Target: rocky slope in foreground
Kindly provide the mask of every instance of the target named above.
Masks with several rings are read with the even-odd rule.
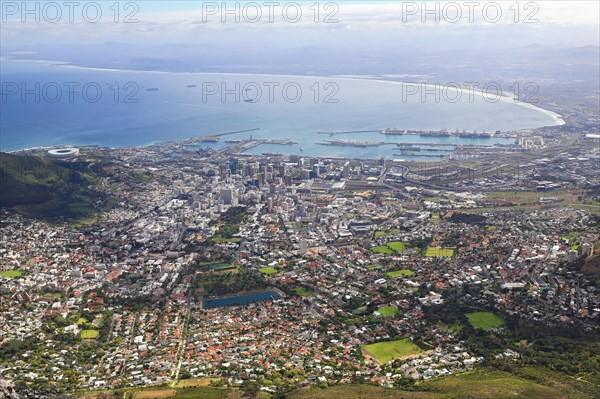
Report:
[[[0,399],[74,399],[66,395],[55,392],[49,391],[43,391],[32,389],[19,390],[19,391],[16,390],[14,385],[11,381],[0,379]]]

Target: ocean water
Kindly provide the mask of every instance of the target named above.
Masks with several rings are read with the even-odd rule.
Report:
[[[440,89],[424,96],[424,87],[376,80],[349,78],[219,74],[113,70],[82,68],[57,63],[8,60],[0,60],[1,86],[0,150],[7,151],[31,147],[62,145],[98,145],[116,147],[135,146],[248,129],[260,129],[251,133],[241,133],[222,137],[219,143],[201,144],[218,148],[225,146],[224,139],[263,138],[290,139],[298,143],[291,145],[262,144],[248,151],[254,153],[273,153],[372,158],[378,157],[397,158],[398,150],[392,145],[365,148],[325,146],[318,144],[331,139],[397,142],[419,142],[491,145],[513,143],[510,139],[492,139],[442,138],[411,136],[386,136],[376,132],[347,134],[332,136],[318,132],[379,130],[389,127],[424,130],[445,128],[449,130],[505,131],[561,124],[557,115],[507,100],[493,102],[477,94]]]

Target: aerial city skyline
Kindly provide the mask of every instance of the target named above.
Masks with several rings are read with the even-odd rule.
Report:
[[[0,7],[0,399],[307,398],[596,398],[600,389],[600,230],[600,7],[596,1],[438,1],[240,2],[184,1],[66,1],[1,1]]]

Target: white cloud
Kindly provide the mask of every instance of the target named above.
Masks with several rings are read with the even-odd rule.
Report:
[[[272,33],[284,32],[296,35],[308,32],[327,32],[395,31],[403,32],[417,30],[426,31],[478,28],[500,29],[517,25],[551,30],[555,27],[581,27],[586,28],[599,26],[600,2],[592,1],[482,1],[478,2],[468,1],[356,3],[340,3],[338,9],[332,8],[324,9],[325,2],[319,2],[320,10],[317,17],[312,1],[302,3],[302,17],[296,22],[291,22],[296,16],[293,6],[285,16],[283,5],[292,4],[285,1],[271,9],[265,6],[261,7],[262,15],[258,23],[249,23],[256,15],[251,8],[239,8],[236,15],[223,13],[223,10],[195,9],[161,12],[145,11],[142,2],[136,15],[139,23],[125,23],[121,20],[127,13],[121,13],[119,23],[114,23],[112,11],[104,10],[102,19],[97,23],[89,23],[76,14],[75,22],[47,23],[42,16],[40,23],[19,21],[18,14],[2,25],[2,45],[29,43],[67,43],[75,41],[134,41],[147,40],[164,42],[175,41],[188,41],[202,32],[210,33],[218,31]],[[582,38],[582,44],[597,42],[597,38]],[[331,20],[338,20],[338,23],[325,23],[327,15]],[[111,2],[102,3],[107,9]],[[222,17],[230,22],[221,23]],[[256,1],[261,6],[265,1]],[[240,22],[234,22],[236,16]],[[516,2],[519,12],[514,6]]]

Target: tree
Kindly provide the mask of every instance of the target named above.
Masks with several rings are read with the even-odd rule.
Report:
[[[180,379],[184,380],[186,379],[190,379],[192,378],[192,374],[188,371],[187,370],[184,370],[180,371]]]
[[[246,381],[244,384],[242,389],[245,395],[251,398],[255,398],[260,391],[261,386],[260,385],[257,381]]]

